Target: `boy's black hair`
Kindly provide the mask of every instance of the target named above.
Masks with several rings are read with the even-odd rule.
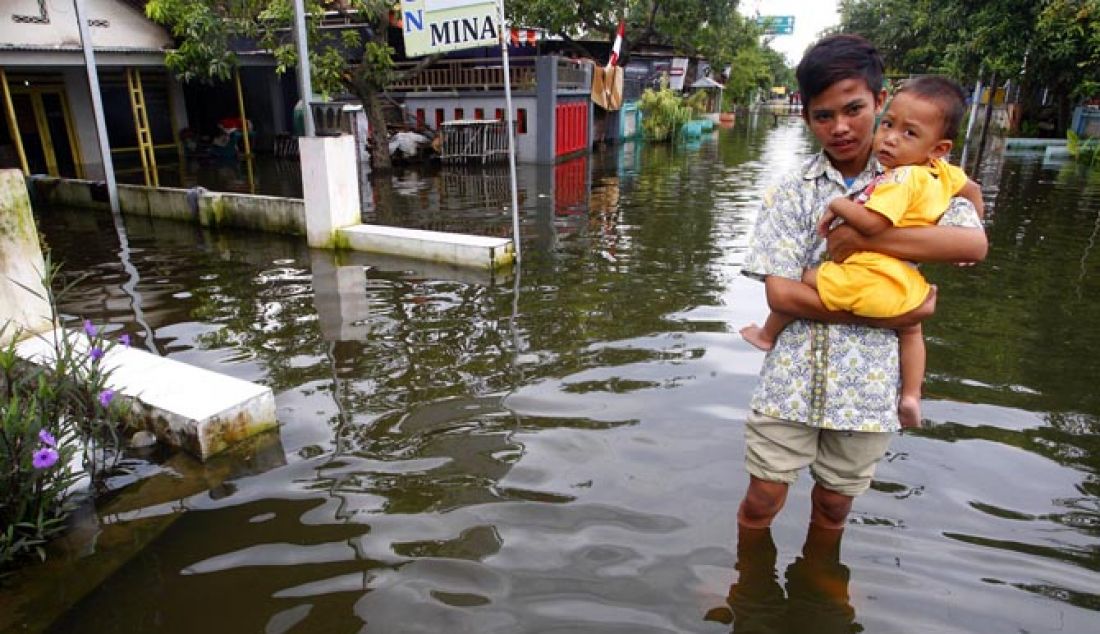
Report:
[[[804,116],[808,116],[809,106],[814,98],[836,83],[846,79],[862,79],[877,98],[883,87],[884,62],[874,45],[861,36],[853,34],[838,34],[823,38],[805,53],[796,70],[796,75],[804,106]]]
[[[943,138],[953,140],[958,134],[961,121],[965,112],[966,93],[958,83],[947,77],[939,75],[924,75],[905,81],[895,94],[907,92],[927,100],[932,101],[940,108],[943,115]]]

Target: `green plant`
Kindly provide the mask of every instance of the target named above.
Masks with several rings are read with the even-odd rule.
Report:
[[[1072,130],[1067,130],[1067,150],[1072,157],[1080,164],[1095,166],[1100,162],[1100,139],[1094,138],[1081,138]]]
[[[646,89],[639,101],[639,108],[643,115],[642,122],[643,134],[648,141],[664,141],[674,137],[679,128],[692,119],[693,113],[691,108],[685,105],[683,98],[668,88],[663,81],[660,90]]]
[[[118,435],[123,419],[123,407],[109,386],[110,372],[102,362],[113,345],[98,328],[84,320],[82,334],[59,329],[63,335],[51,338],[50,363],[32,364],[17,356],[15,338],[0,350],[0,571],[32,553],[45,560],[44,544],[64,530],[66,518],[72,509],[71,496],[75,483],[87,472],[93,483],[118,464],[120,442]],[[50,289],[58,270],[48,264],[45,288]],[[57,295],[48,289],[48,300],[57,323]],[[11,331],[12,323],[0,325],[0,337]],[[119,341],[129,345],[125,334]]]
[[[707,112],[709,99],[709,95],[704,91],[696,91],[683,100],[683,105],[687,107],[691,110],[693,117],[697,117]]]

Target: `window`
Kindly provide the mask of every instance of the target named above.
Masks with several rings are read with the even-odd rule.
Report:
[[[417,129],[421,129],[425,126],[426,120],[426,116],[425,109],[421,108],[417,108],[415,112],[415,117],[416,125]]]
[[[479,121],[484,119],[484,108],[476,108],[474,112],[474,119]]]
[[[456,108],[454,111],[454,116],[455,120],[463,120],[464,118],[464,110],[461,108]]]
[[[505,113],[504,109],[498,108],[495,111],[495,119],[502,122],[505,118]]]
[[[516,130],[518,134],[527,134],[527,109],[523,108],[517,109],[516,126]]]
[[[435,111],[435,125],[437,130],[441,128],[442,125],[445,120],[445,111],[441,108],[437,108]]]

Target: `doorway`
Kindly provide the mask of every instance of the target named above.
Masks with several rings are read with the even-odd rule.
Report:
[[[64,88],[59,85],[31,85],[28,80],[21,85],[15,84],[10,86],[11,100],[17,129],[20,136],[29,171],[33,174],[46,174],[56,177],[83,178],[84,174],[79,145],[72,121],[72,116]]]

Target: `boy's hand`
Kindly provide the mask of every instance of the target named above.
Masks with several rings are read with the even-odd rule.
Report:
[[[831,224],[840,216],[830,208],[828,208],[819,220],[816,228],[818,235],[824,238],[828,238],[830,233]]]
[[[863,236],[851,226],[842,224],[824,234],[827,239],[827,249],[831,260],[838,263],[842,263],[854,253],[866,250],[861,243]]]

